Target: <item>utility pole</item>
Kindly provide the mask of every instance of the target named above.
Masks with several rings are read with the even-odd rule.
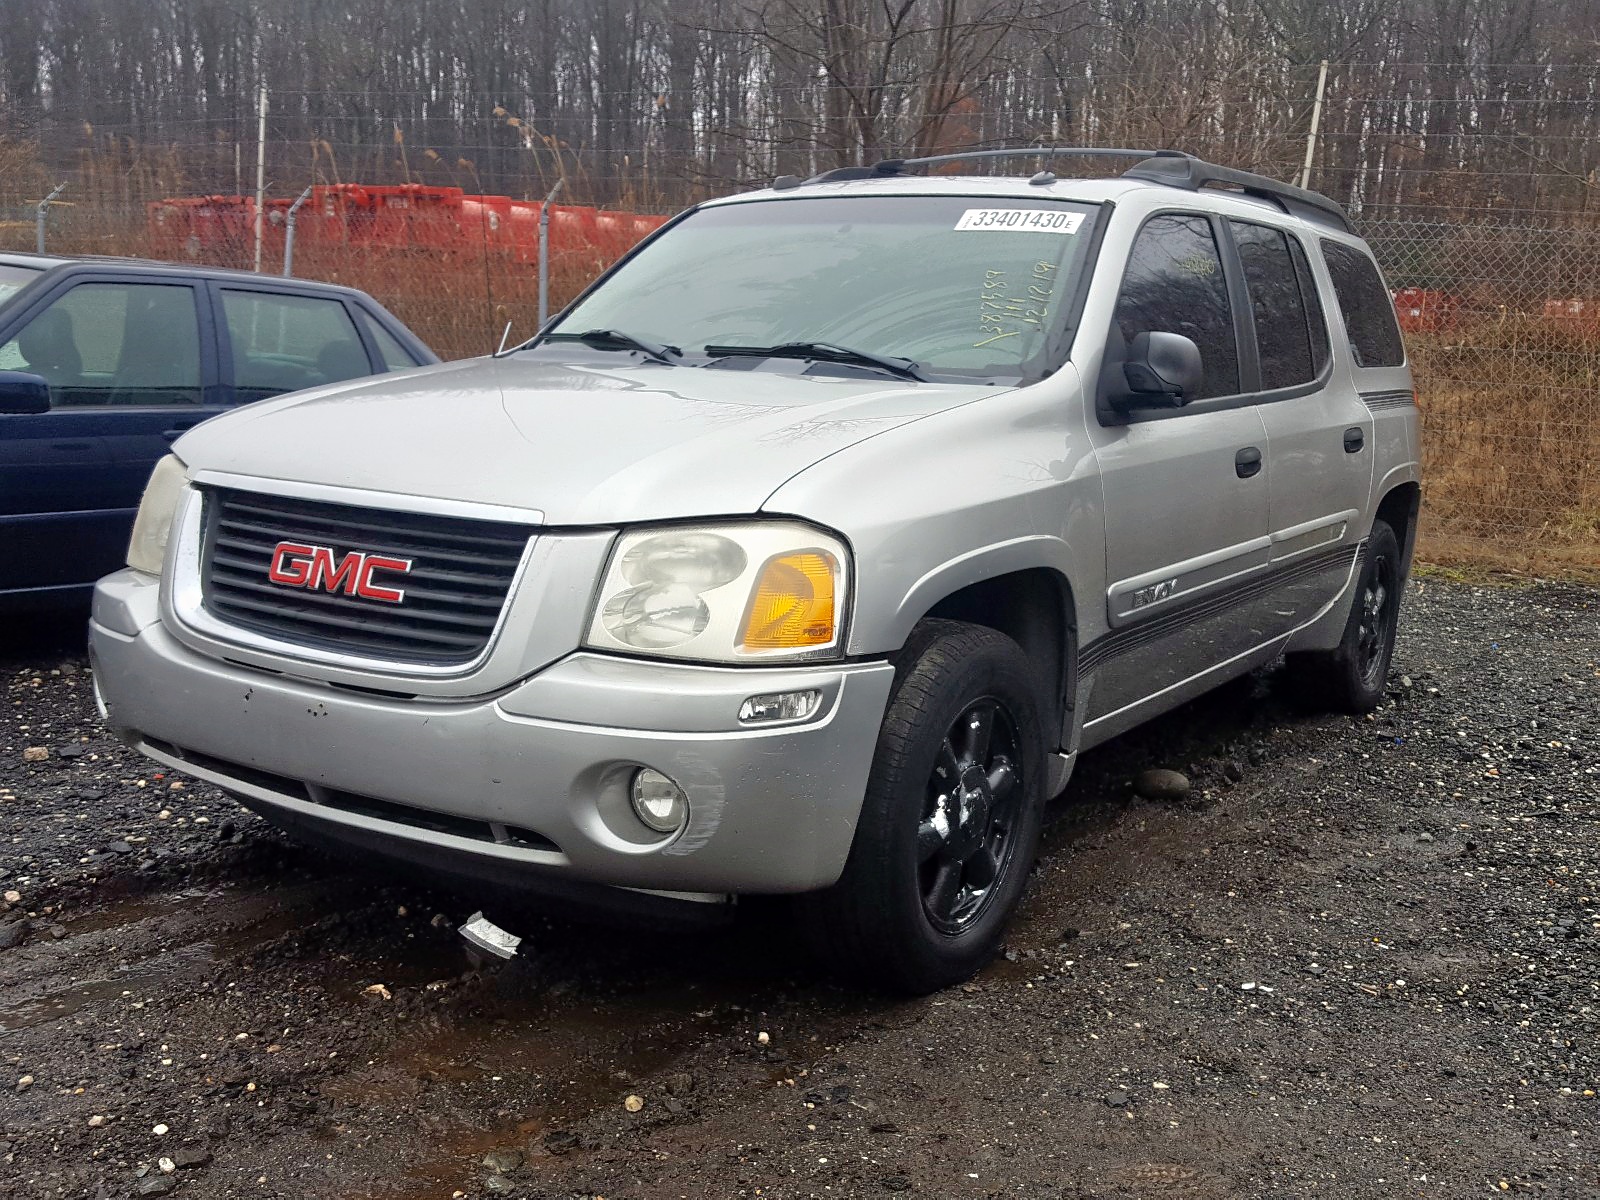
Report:
[[[1327,59],[1322,59],[1320,66],[1304,160],[1297,184],[1303,188],[1308,187],[1317,143],[1324,97],[1325,87],[1329,64]]]
[[[256,199],[254,219],[254,270],[259,273],[262,267],[263,252],[265,183],[265,143],[268,108],[268,91],[264,77],[259,88]]]

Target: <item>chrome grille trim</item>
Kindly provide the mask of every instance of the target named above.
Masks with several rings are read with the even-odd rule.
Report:
[[[323,666],[368,677],[381,674],[418,681],[458,679],[471,676],[491,658],[540,541],[538,524],[544,519],[538,510],[418,497],[325,485],[303,484],[209,471],[195,472],[178,507],[163,575],[164,607],[176,625],[214,644],[213,655],[229,644],[269,656],[293,671],[292,662]],[[206,534],[202,488],[221,486],[272,497],[315,500],[358,507],[381,507],[386,511],[504,522],[510,517],[528,528],[528,542],[515,570],[495,624],[480,653],[468,661],[428,662],[310,644],[221,619],[204,604],[202,554]]]

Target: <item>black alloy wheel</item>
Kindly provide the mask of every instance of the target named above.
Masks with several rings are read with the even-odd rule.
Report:
[[[1012,639],[992,629],[950,620],[928,619],[920,622],[895,660],[895,676],[851,850],[837,884],[796,899],[802,932],[818,956],[847,976],[894,992],[922,994],[967,979],[999,950],[1008,919],[1023,895],[1036,851],[1045,799],[1046,751],[1058,717],[1044,717],[1051,688],[1038,664]]]
[[[999,700],[984,696],[959,715],[942,742],[927,789],[927,799],[916,842],[920,888],[924,910],[931,924],[947,934],[959,933],[977,921],[994,893],[994,884],[1009,865],[1017,843],[1013,835],[1024,794],[1015,720]]]
[[[1394,636],[1394,626],[1398,606],[1390,600],[1398,593],[1397,566],[1386,544],[1369,548],[1369,569],[1365,573],[1359,611],[1355,659],[1363,680],[1370,686],[1382,685]]]
[[[1382,704],[1395,642],[1404,583],[1402,551],[1394,530],[1382,519],[1375,521],[1364,547],[1341,640],[1333,649],[1290,653],[1286,661],[1285,682],[1303,705],[1309,709],[1367,713]]]

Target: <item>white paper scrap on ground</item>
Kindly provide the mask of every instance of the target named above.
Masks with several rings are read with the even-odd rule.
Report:
[[[505,959],[514,957],[522,939],[499,927],[489,920],[480,911],[473,914],[458,930],[459,934],[478,949]]]

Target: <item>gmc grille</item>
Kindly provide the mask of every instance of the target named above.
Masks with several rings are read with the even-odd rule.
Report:
[[[203,605],[214,616],[234,626],[304,646],[372,658],[434,666],[468,663],[483,651],[492,636],[533,529],[515,524],[360,507],[221,488],[206,488],[204,497],[205,533],[202,552]],[[405,592],[400,603],[363,598],[342,588],[298,587],[273,582],[268,578],[277,546],[285,542],[329,548],[336,561],[352,552],[410,560],[411,569],[393,582]]]

